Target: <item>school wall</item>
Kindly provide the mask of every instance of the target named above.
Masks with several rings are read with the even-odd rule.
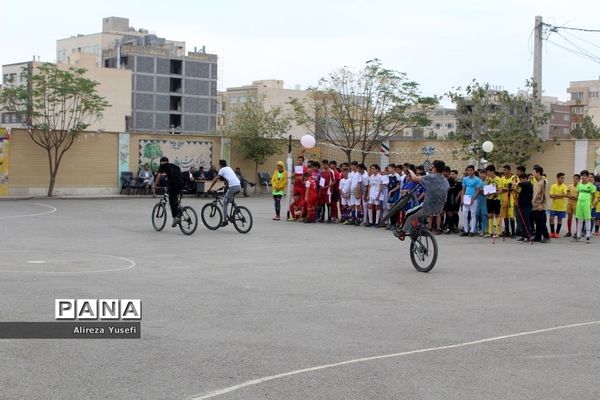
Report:
[[[118,135],[114,133],[90,133],[81,135],[64,155],[59,168],[55,185],[55,195],[74,194],[90,194],[113,193],[117,185],[117,164],[116,159],[118,148]],[[10,140],[9,181],[9,196],[42,196],[47,195],[49,180],[49,165],[46,151],[34,143],[25,130],[12,129]]]
[[[55,195],[119,193],[119,187],[119,133],[83,133],[70,150],[65,153],[58,175],[55,191]],[[9,196],[46,196],[49,179],[48,164],[46,152],[34,143],[24,130],[13,129],[10,140],[9,177]],[[557,172],[563,172],[569,177],[581,166],[600,174],[600,140],[590,141],[561,140],[544,142],[542,153],[534,153],[526,165],[529,171],[535,163],[543,166],[550,180],[554,180]],[[419,165],[428,160],[443,159],[453,168],[462,171],[469,162],[460,159],[455,142],[443,140],[423,140],[419,141],[391,141],[389,162],[377,153],[369,154],[364,162],[368,165],[374,163],[380,164],[409,162]],[[219,136],[175,135],[165,135],[130,133],[129,138],[129,150],[120,158],[128,158],[128,169],[137,174],[140,166],[140,142],[146,140],[165,141],[166,145],[175,147],[187,142],[209,143],[210,152],[197,157],[217,166],[222,155],[222,143],[228,141]],[[347,156],[342,150],[326,144],[319,144],[312,149],[304,149],[296,139],[292,147],[293,164],[302,152],[307,160],[335,160],[339,163],[347,160]],[[244,175],[251,181],[257,181],[254,162],[242,158],[239,154],[225,148],[225,158],[229,158],[231,168],[240,167]],[[287,161],[287,145],[281,152],[269,158],[257,168],[259,172],[273,173],[277,161]],[[350,159],[361,161],[361,152],[353,152]],[[586,160],[575,158],[577,154]]]

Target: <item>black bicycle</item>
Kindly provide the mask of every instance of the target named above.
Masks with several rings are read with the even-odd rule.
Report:
[[[219,228],[223,221],[222,210],[225,193],[222,189],[220,190],[208,192],[216,198],[213,201],[204,205],[201,211],[201,218],[204,225],[211,230],[215,230]],[[229,215],[227,221],[232,223],[237,231],[244,234],[249,232],[253,225],[253,220],[251,212],[244,206],[240,206],[235,203],[235,195],[231,203]]]
[[[426,228],[426,222],[427,216],[421,216],[417,221],[413,221],[413,224],[409,228],[408,236],[410,237],[410,256],[412,264],[417,271],[426,273],[432,270],[436,263],[438,256],[438,248],[437,241],[431,231]],[[383,217],[381,224],[383,224],[403,209],[415,195],[418,186],[416,186],[401,197]],[[399,238],[401,234],[401,225],[395,221],[391,223],[392,233]]]
[[[189,206],[181,206],[180,203],[178,210],[179,223],[178,224],[182,232],[187,235],[191,235],[196,231],[198,223],[197,215],[194,209]],[[166,190],[162,198],[154,207],[152,211],[152,225],[156,231],[161,231],[165,226],[167,222],[167,213],[168,193]],[[179,201],[181,201],[181,194],[179,197]]]

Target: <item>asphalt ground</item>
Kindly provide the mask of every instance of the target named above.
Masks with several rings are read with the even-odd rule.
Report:
[[[444,235],[438,237],[440,256],[436,267],[427,275],[414,270],[409,261],[408,242],[400,242],[387,230],[331,224],[304,224],[272,221],[272,201],[267,195],[238,200],[252,210],[255,225],[249,234],[238,234],[231,226],[211,232],[201,225],[192,237],[168,226],[163,232],[154,232],[149,218],[156,199],[96,200],[36,199],[0,202],[0,321],[53,321],[55,298],[116,299],[142,299],[141,340],[0,339],[0,399],[329,399],[600,399],[600,238],[589,245],[559,238],[548,244],[520,244],[516,242]],[[187,198],[183,202],[199,211],[207,199]]]

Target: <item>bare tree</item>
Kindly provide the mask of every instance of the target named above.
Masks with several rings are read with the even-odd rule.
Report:
[[[363,163],[368,152],[378,149],[381,143],[400,133],[407,128],[428,125],[427,112],[437,104],[436,97],[420,97],[418,90],[418,83],[408,80],[406,74],[381,67],[380,59],[367,61],[363,69],[356,72],[344,67],[321,79],[317,87],[309,89],[311,93],[308,100],[303,102],[297,99],[289,101],[294,109],[297,123],[305,127],[319,139],[342,149],[350,162],[352,150],[361,150]]]

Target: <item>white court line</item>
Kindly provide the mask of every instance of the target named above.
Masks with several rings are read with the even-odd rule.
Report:
[[[51,210],[45,212],[33,214],[19,215],[15,215],[0,217],[0,219],[20,218],[31,217],[32,217],[51,214],[57,211],[58,210],[54,207],[40,203],[35,203],[35,205],[48,208]]]
[[[0,270],[0,273],[18,273],[41,274],[82,274],[93,273],[114,272],[128,270],[133,268],[137,265],[136,262],[128,258],[111,255],[98,254],[92,253],[80,253],[83,254],[88,254],[113,258],[119,259],[128,262],[130,265],[120,268],[98,270],[80,271],[37,271],[15,270]],[[11,251],[3,251],[6,253]]]
[[[290,376],[342,366],[352,364],[364,362],[398,357],[422,353],[452,349],[497,341],[517,337],[537,334],[571,328],[600,324],[600,321],[587,322],[542,329],[489,338],[445,346],[435,347],[378,356],[355,359],[331,364],[327,364],[309,368],[297,370],[261,378],[247,381],[240,384],[211,392],[189,399],[192,400],[204,400],[209,399],[239,390],[246,387],[258,385],[270,381]]]

